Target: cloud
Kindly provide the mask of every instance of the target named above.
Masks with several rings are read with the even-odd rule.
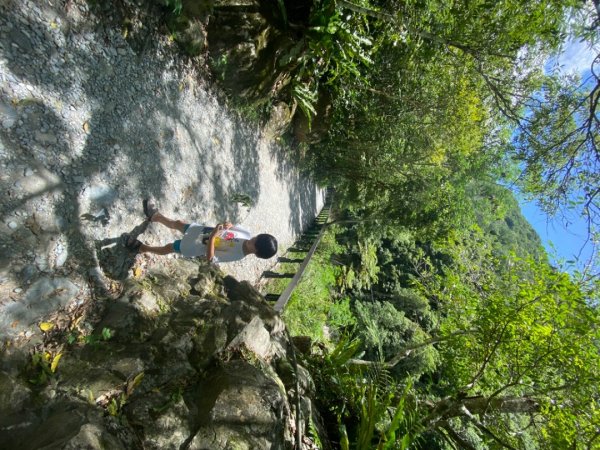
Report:
[[[582,74],[590,69],[594,59],[598,54],[598,48],[593,48],[586,42],[581,42],[577,40],[572,40],[565,42],[562,52],[552,58],[552,64],[558,64],[558,70],[563,73],[568,74],[574,74],[572,73]]]

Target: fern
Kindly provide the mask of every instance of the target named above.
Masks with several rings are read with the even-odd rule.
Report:
[[[170,8],[172,8],[172,13],[176,15],[180,15],[182,11],[183,7],[183,3],[182,0],[164,0],[166,6]]]
[[[310,129],[311,126],[311,121],[313,116],[317,114],[314,105],[317,100],[317,90],[311,90],[306,84],[299,84],[295,84],[292,90],[292,94],[294,99],[297,103],[300,108],[307,118]]]

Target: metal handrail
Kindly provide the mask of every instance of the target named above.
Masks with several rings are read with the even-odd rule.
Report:
[[[298,284],[307,266],[315,252],[318,245],[324,233],[329,217],[329,213],[319,233],[309,251],[298,269],[298,270],[286,288],[280,295],[274,306],[275,311],[280,312],[284,309],[291,296],[292,292]],[[327,196],[329,197],[324,207],[328,207],[330,213],[333,200],[333,192]]]

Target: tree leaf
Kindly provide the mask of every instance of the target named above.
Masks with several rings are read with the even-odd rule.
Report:
[[[50,368],[52,373],[55,373],[59,362],[62,356],[62,353],[59,353],[55,355],[52,361]]]
[[[113,334],[111,329],[106,327],[102,329],[102,338],[105,340],[109,340],[112,336]]]
[[[39,326],[40,329],[45,332],[49,331],[54,328],[55,325],[53,323],[49,322],[41,322]]]
[[[128,396],[132,394],[133,392],[139,385],[143,379],[145,375],[143,371],[137,375],[128,383],[127,388],[127,394]]]

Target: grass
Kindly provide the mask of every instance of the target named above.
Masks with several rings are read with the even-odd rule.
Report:
[[[283,318],[292,335],[303,335],[311,337],[315,341],[327,343],[328,339],[324,332],[326,326],[334,333],[339,329],[352,324],[354,319],[350,311],[348,299],[340,299],[336,293],[337,280],[340,274],[339,268],[331,263],[331,256],[342,251],[341,246],[335,241],[335,229],[331,228],[325,232],[321,241],[300,282],[294,291],[283,313]],[[272,279],[267,287],[269,292],[282,292],[290,281],[289,279]],[[298,268],[298,264],[292,263],[280,263],[276,270],[281,273],[294,273]],[[305,252],[288,252],[287,257],[291,259],[301,259],[305,257]]]
[[[315,257],[309,264],[301,281],[292,295],[283,314],[283,318],[292,335],[306,335],[317,341],[325,341],[324,327],[327,323],[328,314],[333,302],[331,293],[335,282],[335,272],[332,267],[324,264]]]

